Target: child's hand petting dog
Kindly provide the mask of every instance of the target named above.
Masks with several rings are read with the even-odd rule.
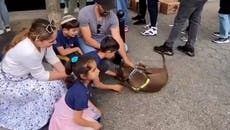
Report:
[[[119,84],[114,84],[116,85],[112,85],[111,89],[112,87],[112,90],[119,92],[121,92],[122,91],[124,87],[123,86]]]

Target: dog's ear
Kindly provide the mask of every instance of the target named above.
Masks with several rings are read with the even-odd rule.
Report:
[[[146,67],[146,65],[142,64],[144,63],[139,62],[135,65],[135,69],[136,68],[140,70],[145,71]]]

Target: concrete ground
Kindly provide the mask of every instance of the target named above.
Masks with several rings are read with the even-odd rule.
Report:
[[[136,93],[126,88],[120,93],[108,91],[97,90],[93,93],[97,105],[103,113],[102,122],[103,126],[103,130],[187,130],[230,130],[230,66],[230,44],[220,45],[215,44],[210,41],[212,32],[217,31],[218,29],[218,12],[219,1],[211,0],[205,5],[202,17],[201,30],[196,46],[196,56],[192,58],[176,51],[173,57],[166,57],[166,60],[169,73],[169,82],[160,92],[154,93]],[[155,37],[149,37],[141,36],[139,32],[144,29],[140,26],[136,26],[130,25],[130,29],[127,35],[127,43],[129,47],[129,54],[133,61],[137,62],[141,61],[150,66],[162,66],[162,59],[160,55],[152,51],[153,46],[162,44],[167,37],[171,28],[169,25],[173,24],[174,15],[165,15],[160,13],[158,23],[158,35]],[[34,12],[30,12],[28,14],[11,13],[11,17],[13,20],[12,24],[18,28],[23,27],[20,25],[29,25],[25,19],[30,19],[34,17],[45,17],[45,11],[38,11]],[[179,40],[175,46],[185,44]],[[0,41],[6,38],[4,34],[3,36],[0,36]],[[130,17],[136,15],[132,12],[130,12]],[[42,129],[43,130],[47,130],[47,127]],[[20,22],[22,18],[24,22]]]

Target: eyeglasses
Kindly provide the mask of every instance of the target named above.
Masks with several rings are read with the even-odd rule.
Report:
[[[97,34],[101,33],[101,27],[102,25],[101,24],[97,24]]]
[[[45,28],[46,32],[50,33],[50,34],[54,32],[54,30],[56,30],[55,22],[52,20],[51,19],[47,25],[43,24],[43,25]]]

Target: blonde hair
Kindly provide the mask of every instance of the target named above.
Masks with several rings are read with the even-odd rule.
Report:
[[[31,27],[28,29],[25,28],[15,36],[11,42],[5,47],[3,52],[5,53],[27,37],[33,41],[35,41],[37,39],[41,40],[39,41],[47,40],[49,39],[56,29],[56,28],[53,21],[49,21],[45,19],[35,19],[32,23]]]

